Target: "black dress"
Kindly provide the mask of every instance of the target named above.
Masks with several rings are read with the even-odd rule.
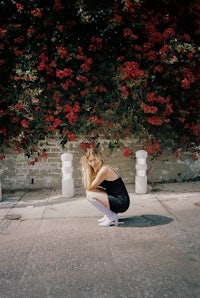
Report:
[[[113,181],[110,181],[104,180],[100,185],[106,192],[108,194],[108,198],[110,205],[110,210],[111,210],[116,213],[122,213],[126,211],[129,207],[130,203],[130,199],[128,193],[124,184],[123,180],[120,177]]]

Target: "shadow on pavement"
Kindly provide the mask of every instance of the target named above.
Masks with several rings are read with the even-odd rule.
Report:
[[[145,215],[138,216],[123,218],[124,219],[119,219],[119,227],[149,227],[153,226],[162,225],[168,224],[173,221],[173,219],[169,217],[159,215],[155,215],[147,214]]]

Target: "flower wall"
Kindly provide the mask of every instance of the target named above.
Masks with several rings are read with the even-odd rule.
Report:
[[[36,0],[2,0],[0,4],[0,77],[0,92],[1,96],[0,107],[0,126],[1,160],[5,157],[4,148],[8,147],[18,153],[24,152],[31,157],[30,163],[37,161],[39,156],[47,157],[44,139],[48,136],[59,135],[61,145],[81,139],[81,150],[98,143],[99,138],[108,139],[108,146],[111,150],[122,145],[124,156],[132,156],[133,148],[127,146],[125,142],[126,138],[136,137],[142,139],[144,149],[154,156],[160,157],[164,147],[171,148],[179,158],[182,151],[191,150],[193,160],[198,160],[200,99],[200,49],[199,44],[200,36],[200,1],[172,0],[155,1],[151,0],[92,1]]]

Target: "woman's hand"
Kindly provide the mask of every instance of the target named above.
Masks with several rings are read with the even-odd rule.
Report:
[[[88,169],[90,169],[91,168],[89,164],[86,156],[82,156],[82,157],[80,161],[81,164],[83,168]]]

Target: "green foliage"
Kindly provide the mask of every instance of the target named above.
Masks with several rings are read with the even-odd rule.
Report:
[[[196,1],[180,1],[168,0],[162,2],[142,0],[100,1],[73,1],[55,0],[47,1],[32,0],[6,1],[2,0],[0,6],[1,15],[0,40],[0,91],[1,95],[0,114],[1,127],[0,132],[0,143],[3,149],[8,146],[17,152],[25,151],[29,155],[38,150],[37,144],[47,136],[58,132],[62,146],[79,137],[85,138],[81,148],[90,147],[94,140],[101,138],[110,140],[109,145],[111,149],[118,146],[126,137],[137,136],[147,141],[143,146],[151,155],[159,155],[164,147],[170,147],[174,150],[186,150],[198,148],[199,142],[199,101],[200,77],[199,68],[200,52],[199,44],[200,4]]]

